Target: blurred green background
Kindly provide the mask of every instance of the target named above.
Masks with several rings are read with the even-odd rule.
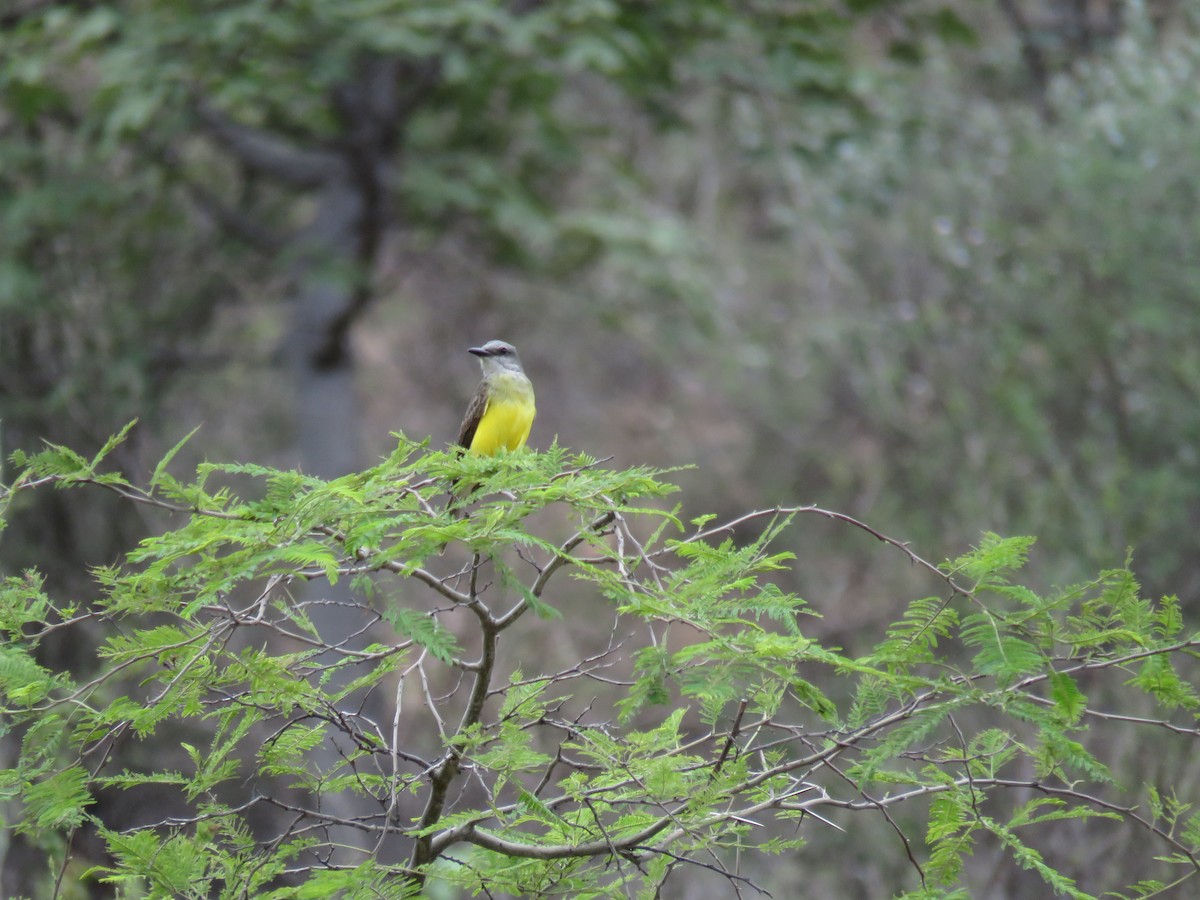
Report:
[[[331,476],[371,463],[390,448],[392,430],[448,444],[479,373],[466,348],[495,337],[515,342],[539,393],[532,447],[559,442],[623,465],[678,466],[685,516],[811,503],[858,517],[935,561],[958,555],[985,531],[1039,536],[1030,576],[1038,587],[1070,583],[1132,558],[1149,594],[1177,593],[1194,618],[1200,580],[1200,134],[1200,13],[1186,1],[998,0],[994,2],[716,2],[712,0],[415,3],[398,0],[61,3],[13,0],[0,13],[0,442],[4,455],[51,439],[88,453],[132,417],[142,420],[119,460],[135,478],[198,423],[184,457],[267,462]],[[936,590],[863,533],[811,517],[793,531],[797,561],[788,584],[824,616],[811,629],[842,647],[869,641],[915,591]],[[111,561],[155,523],[105,498],[49,495],[18,511],[0,546],[3,572],[38,565],[56,591],[87,593],[85,565]],[[856,860],[838,896],[887,896],[892,862]],[[5,847],[5,896],[27,883],[21,860]],[[57,647],[58,666],[79,666],[78,647]],[[986,896],[1022,896],[997,877]]]

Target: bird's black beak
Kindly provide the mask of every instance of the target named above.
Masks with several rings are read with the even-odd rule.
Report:
[[[490,355],[490,353],[485,347],[473,347],[469,348],[468,352],[479,357],[485,357]]]

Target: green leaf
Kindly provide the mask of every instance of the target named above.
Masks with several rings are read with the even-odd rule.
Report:
[[[133,419],[126,424],[118,433],[109,437],[98,453],[96,454],[87,467],[89,470],[94,471],[105,458],[119,445],[124,442],[130,431],[137,423],[138,419]]]
[[[157,464],[153,472],[149,483],[151,487],[155,487],[162,483],[167,468],[186,443],[199,431],[201,426],[197,425],[170,449]]]
[[[1086,709],[1087,698],[1080,690],[1075,680],[1069,675],[1053,671],[1049,676],[1050,696],[1066,724],[1074,724],[1079,721]]]
[[[36,829],[49,830],[61,830],[76,827],[84,821],[86,807],[94,803],[89,787],[90,777],[86,770],[75,764],[55,772],[45,779],[30,784],[23,792],[24,808],[26,821],[17,827],[19,831],[28,832]]]
[[[426,649],[437,659],[443,662],[449,662],[460,655],[462,651],[454,635],[442,627],[436,619],[424,613],[398,606],[391,606],[382,613],[384,617],[400,635],[412,640],[420,646]]]

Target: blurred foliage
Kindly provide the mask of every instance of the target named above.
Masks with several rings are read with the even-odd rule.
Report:
[[[679,92],[719,80],[744,92],[812,93],[843,104],[852,100],[846,42],[857,17],[888,2],[869,3],[853,16],[824,3],[792,7],[768,3],[740,12],[718,1],[638,4],[593,0],[507,6],[484,0],[445,5],[367,0],[347,2],[182,4],[163,2],[34,8],[0,32],[6,62],[0,69],[0,95],[14,122],[36,130],[57,117],[71,121],[76,148],[91,163],[114,153],[204,184],[228,194],[240,181],[185,139],[205,136],[206,127],[196,116],[198,104],[312,152],[355,146],[349,106],[370,101],[350,90],[368,62],[398,59],[394,198],[401,228],[441,231],[456,222],[469,222],[500,262],[576,260],[589,239],[601,253],[611,236],[576,217],[560,227],[555,216],[572,206],[561,190],[564,178],[582,164],[603,161],[602,141],[614,128],[588,99],[615,98],[659,128],[680,125]],[[632,175],[616,157],[605,162],[605,177],[622,182]],[[287,224],[294,211],[276,208],[272,225]],[[261,195],[247,205],[263,213]]]
[[[784,164],[768,166],[759,187],[768,197],[772,232],[729,253],[763,263],[742,290],[754,298],[731,316],[738,352],[753,365],[749,378],[734,371],[726,382],[737,403],[761,421],[749,461],[779,485],[775,492],[865,512],[917,539],[950,542],[975,527],[1036,531],[1065,565],[1046,569],[1043,577],[1071,580],[1085,567],[1119,559],[1130,545],[1151,583],[1193,590],[1200,582],[1190,538],[1200,504],[1200,333],[1200,270],[1189,261],[1200,230],[1200,41],[1176,35],[1163,47],[1155,34],[1134,31],[1118,42],[1111,56],[1085,61],[1052,85],[1053,125],[1023,104],[990,101],[962,90],[944,59],[911,81],[879,81],[873,93],[877,127],[866,138],[842,141],[834,163],[802,169],[790,195]]]
[[[221,349],[220,299],[230,296],[229,275],[214,258],[215,239],[197,232],[160,172],[115,160],[103,162],[83,156],[78,139],[57,121],[34,127],[13,120],[0,127],[0,414],[4,450],[35,446],[46,436],[98,448],[114,421],[140,414],[156,422],[163,408],[166,388],[182,375],[196,379],[229,361]],[[20,535],[11,536],[3,545],[6,563],[20,569],[53,545],[65,557],[99,561],[112,556],[142,525],[127,515],[105,520],[112,508],[99,501],[98,521],[68,520],[54,497],[43,497]],[[137,444],[119,451],[128,465],[139,461]],[[196,240],[182,241],[178,236],[191,233]]]

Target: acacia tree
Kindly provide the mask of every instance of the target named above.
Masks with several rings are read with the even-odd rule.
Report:
[[[43,489],[92,487],[169,514],[176,524],[95,574],[95,598],[49,597],[36,571],[8,579],[0,596],[0,682],[7,729],[22,741],[0,780],[10,810],[6,824],[51,850],[56,896],[74,879],[158,897],[403,897],[442,881],[478,892],[546,896],[649,895],[688,874],[718,874],[741,894],[763,891],[785,876],[762,865],[762,854],[783,854],[807,868],[806,842],[834,829],[851,842],[878,820],[892,836],[875,849],[908,861],[890,891],[912,897],[959,896],[973,884],[966,860],[975,845],[995,847],[1058,893],[1079,898],[1119,888],[1145,897],[1196,876],[1200,837],[1190,798],[1105,767],[1103,743],[1123,731],[1153,729],[1166,739],[1195,743],[1197,697],[1187,677],[1200,636],[1186,631],[1175,599],[1146,600],[1127,568],[1103,572],[1092,582],[1042,596],[1013,580],[1033,540],[987,535],[972,553],[937,567],[865,524],[815,506],[754,511],[728,523],[701,516],[685,525],[659,505],[672,488],[650,470],[615,471],[559,447],[490,459],[459,458],[404,439],[379,466],[332,481],[253,465],[202,464],[194,480],[177,480],[166,457],[142,488],[104,466],[119,437],[91,460],[59,445],[14,461],[23,470],[3,494],[8,509]],[[773,585],[770,575],[793,561],[770,546],[798,515],[825,517],[877,537],[900,562],[926,568],[939,593],[914,600],[865,656],[849,656],[804,634],[810,605]],[[1074,860],[1041,852],[1045,830],[1097,818],[1146,834],[1142,862],[1158,869],[1135,885],[1098,882]],[[44,638],[99,618],[114,626],[85,678],[47,669],[35,657]],[[536,632],[558,615],[582,617],[592,644],[515,659],[517,632]],[[372,640],[365,646],[329,642],[312,626],[312,609],[331,603]],[[291,596],[298,583],[329,580],[353,584],[350,602]],[[476,485],[466,515],[445,506],[443,490],[456,478]],[[112,794],[141,796],[137,821],[105,820]],[[369,813],[343,819],[329,800],[346,792],[367,799]],[[1087,693],[1106,685],[1129,707],[1094,709]],[[339,765],[315,768],[311,750],[329,742],[339,747]],[[390,698],[391,715],[372,719],[363,702],[373,692]],[[113,767],[126,744],[144,746],[138,767]],[[218,483],[250,478],[242,493]]]

